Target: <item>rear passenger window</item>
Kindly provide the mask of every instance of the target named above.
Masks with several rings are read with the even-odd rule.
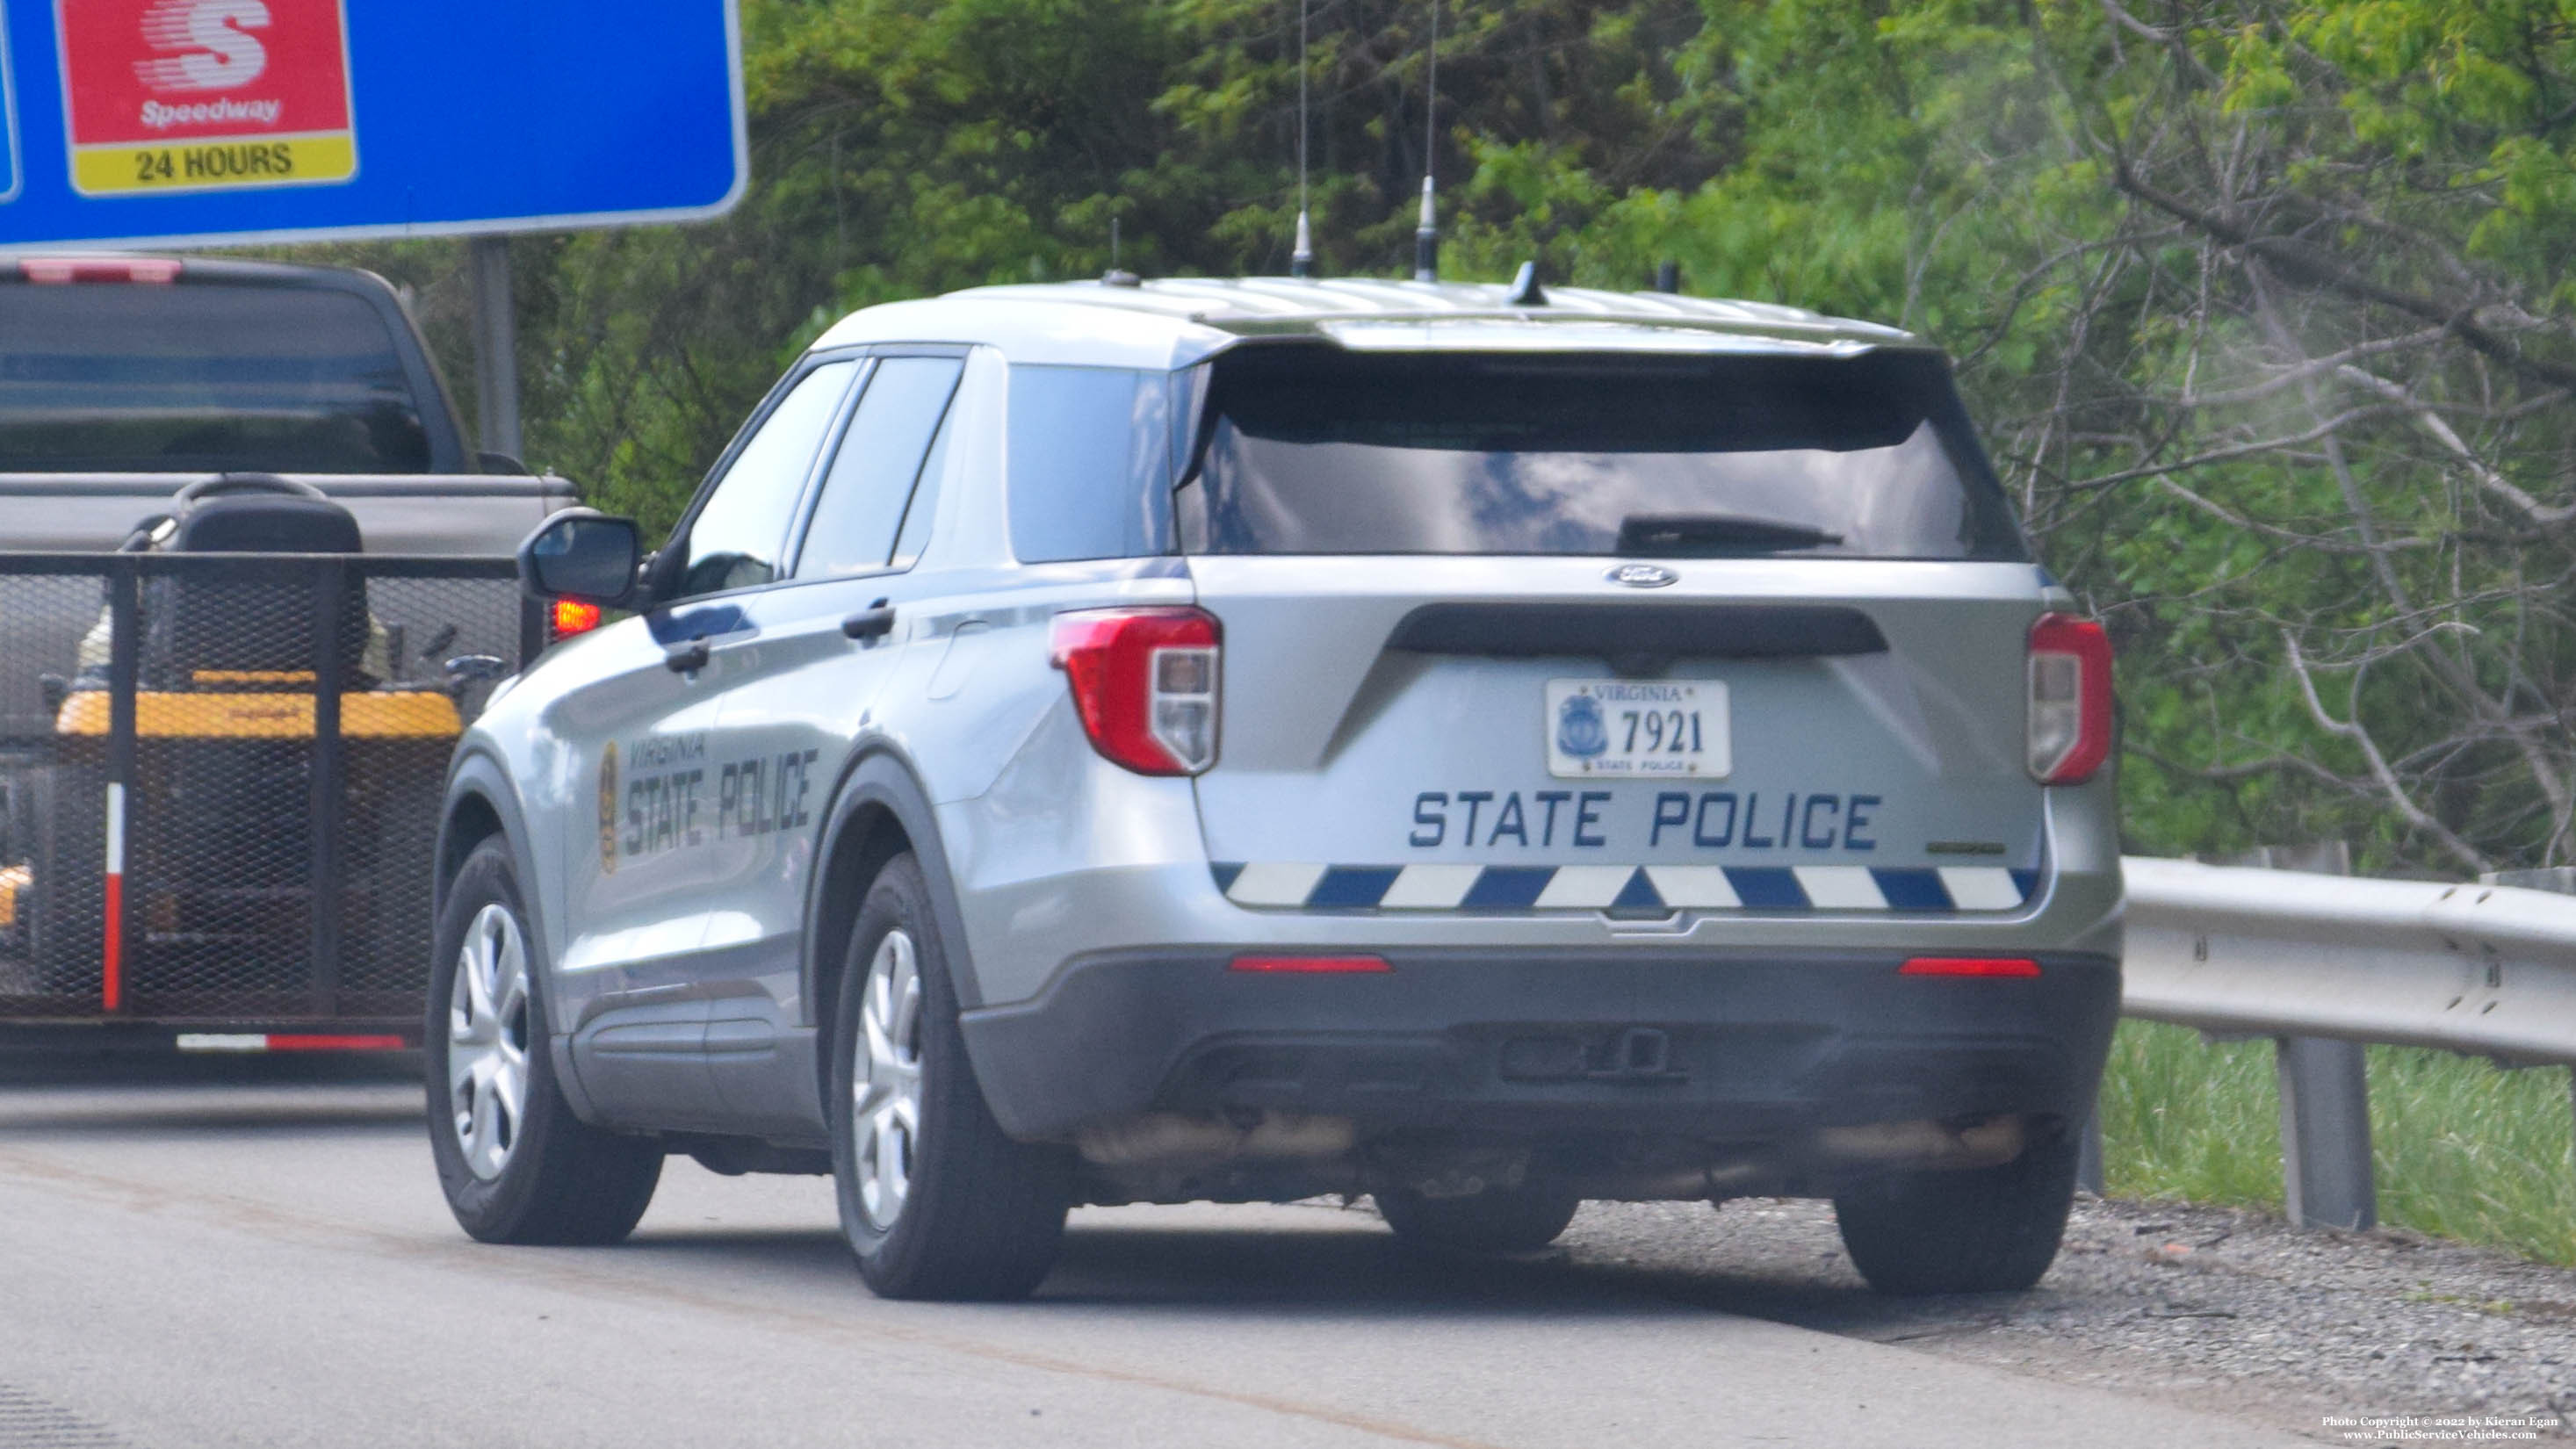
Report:
[[[1171,552],[1172,533],[1169,473],[1169,380],[1164,373],[1098,368],[1026,365],[1012,367],[1009,390],[1009,510],[1013,554],[1023,562],[1139,557]]]
[[[898,530],[906,531],[907,506],[912,504],[917,483],[927,475],[925,460],[956,390],[964,363],[957,358],[895,357],[880,361],[836,450],[795,569],[799,578],[860,574],[888,569],[895,555]]]
[[[778,577],[788,529],[823,436],[857,364],[842,361],[818,367],[801,379],[761,424],[721,478],[691,524],[687,539],[688,563],[679,593],[692,596],[767,583]]]

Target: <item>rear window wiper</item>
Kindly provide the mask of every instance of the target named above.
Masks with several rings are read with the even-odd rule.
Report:
[[[1722,514],[1677,514],[1673,515],[1630,515],[1622,521],[1616,547],[1619,555],[1722,555],[1772,553],[1843,543],[1843,535],[1792,522]]]

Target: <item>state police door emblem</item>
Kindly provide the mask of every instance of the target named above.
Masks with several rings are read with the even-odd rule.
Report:
[[[1560,752],[1572,757],[1587,759],[1601,755],[1607,749],[1607,728],[1599,703],[1588,695],[1574,694],[1566,697],[1560,705],[1557,726],[1557,742]]]
[[[613,740],[604,748],[599,775],[598,806],[598,836],[602,874],[613,874],[617,864],[618,749]]]

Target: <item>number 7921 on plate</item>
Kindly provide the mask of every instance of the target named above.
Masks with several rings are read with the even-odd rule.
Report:
[[[1575,779],[1656,777],[1721,778],[1731,771],[1730,716],[1726,683],[1715,680],[1555,680],[1545,685],[1546,749],[1551,776]]]

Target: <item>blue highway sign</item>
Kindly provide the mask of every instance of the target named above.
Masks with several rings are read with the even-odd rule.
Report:
[[[0,204],[13,200],[19,192],[22,169],[19,153],[18,128],[10,54],[10,39],[6,4],[0,2]]]
[[[0,247],[78,243],[199,243],[487,233],[708,218],[738,201],[748,170],[736,0],[440,0],[434,4],[338,0],[0,0]]]

